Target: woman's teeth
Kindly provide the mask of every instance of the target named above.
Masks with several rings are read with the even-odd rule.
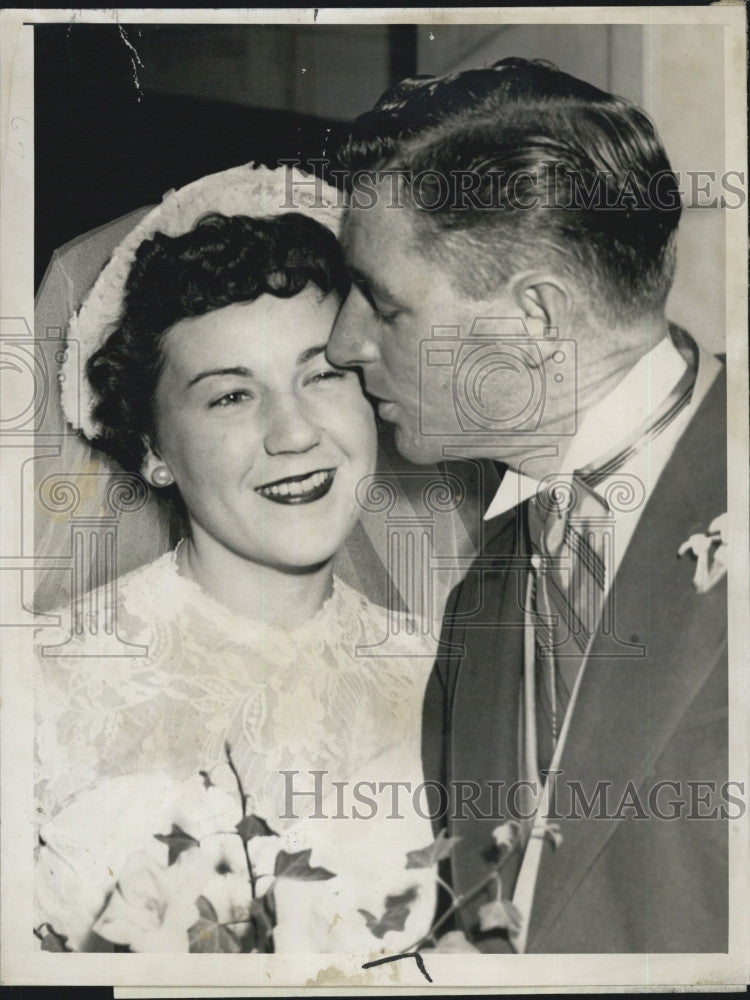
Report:
[[[321,470],[299,479],[290,479],[266,486],[258,487],[256,491],[270,498],[304,496],[314,492],[324,485],[331,477],[331,472],[327,470]]]

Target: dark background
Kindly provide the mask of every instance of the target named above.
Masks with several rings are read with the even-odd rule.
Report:
[[[207,174],[253,160],[273,167],[282,157],[299,157],[302,161],[333,153],[351,115],[346,86],[324,89],[322,74],[331,70],[331,40],[312,26],[211,26],[209,37],[201,26],[152,25],[126,28],[126,39],[137,51],[135,58],[118,25],[49,24],[35,26],[35,283],[38,288],[53,250],[75,237],[139,207],[159,202],[165,192]],[[361,65],[363,75],[372,69],[377,90],[415,72],[415,28],[407,25],[356,29],[365,43],[370,65]],[[238,79],[233,92],[231,71],[221,87],[207,77],[228,51],[235,59],[248,53],[250,81]],[[296,100],[288,85],[301,63],[313,63],[305,80],[307,103],[320,106],[322,114],[288,109]],[[262,65],[253,79],[252,51],[284,66],[285,79],[269,80],[269,65]],[[197,95],[202,91],[230,94],[233,100]],[[167,93],[167,88],[193,90],[193,94]],[[253,106],[252,100],[264,99],[275,106]],[[177,72],[182,72],[185,83],[174,84]],[[139,77],[139,88],[134,85],[134,71]]]
[[[158,203],[166,192],[201,176],[254,160],[274,166],[280,158],[331,156],[344,129],[394,82],[414,73],[439,75],[488,65],[508,55],[544,59],[597,86],[635,101],[652,116],[676,170],[710,170],[717,176],[738,164],[725,163],[724,32],[719,25],[589,24],[508,23],[499,7],[495,23],[445,24],[438,8],[426,23],[407,25],[332,23],[216,24],[169,23],[170,11],[161,24],[81,23],[80,11],[69,23],[35,25],[35,271],[38,284],[56,247],[133,210]],[[677,275],[668,306],[670,316],[714,351],[724,351],[726,214],[719,207],[686,209],[679,229]]]

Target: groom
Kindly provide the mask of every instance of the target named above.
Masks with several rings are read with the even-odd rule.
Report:
[[[448,863],[453,892],[464,893],[486,876],[498,859],[493,833],[508,818],[518,821],[519,846],[502,869],[502,897],[513,900],[522,920],[505,929],[480,909],[498,893],[481,893],[458,914],[457,925],[480,950],[496,952],[726,952],[729,819],[745,810],[727,773],[727,605],[723,567],[726,500],[725,367],[665,318],[680,208],[676,179],[650,121],[636,107],[546,65],[509,58],[486,70],[402,82],[357,120],[342,153],[353,199],[343,238],[354,284],[329,342],[332,362],[360,367],[403,456],[419,464],[457,457],[495,460],[506,474],[485,516],[483,550],[448,602],[439,656],[425,698],[423,747],[426,778],[434,783],[436,823],[459,840]]]

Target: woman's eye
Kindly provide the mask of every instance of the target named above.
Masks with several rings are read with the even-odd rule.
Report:
[[[344,379],[348,373],[346,370],[331,369],[327,369],[312,375],[307,379],[308,383],[321,383],[333,380]]]
[[[236,405],[248,400],[252,399],[251,394],[244,390],[237,390],[223,395],[211,403],[210,406],[223,408]]]

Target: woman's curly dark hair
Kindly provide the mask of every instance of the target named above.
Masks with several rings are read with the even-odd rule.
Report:
[[[93,415],[101,431],[93,443],[129,471],[139,471],[146,454],[145,439],[153,433],[154,419],[153,402],[163,362],[162,339],[167,330],[182,318],[197,316],[233,303],[253,301],[266,293],[285,299],[297,295],[312,282],[325,294],[335,291],[345,298],[350,284],[341,249],[332,231],[299,212],[261,219],[215,213],[203,217],[189,232],[173,238],[158,232],[139,246],[126,285],[123,309],[116,327],[87,363],[87,376],[98,398]]]

